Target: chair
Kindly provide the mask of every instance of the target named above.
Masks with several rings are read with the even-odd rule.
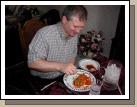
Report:
[[[29,45],[36,32],[41,28],[44,27],[44,24],[37,19],[29,19],[31,20],[27,20],[22,29],[20,23],[19,26],[19,30],[20,40],[22,48],[22,50],[25,62],[27,60],[28,48]]]
[[[41,21],[38,20],[40,19],[30,19],[26,21],[23,27],[22,28],[20,23],[18,24],[19,28],[19,32],[20,40],[22,48],[23,55],[24,59],[24,68],[23,66],[24,70],[24,75],[26,80],[33,90],[34,94],[37,94],[40,90],[41,89],[37,89],[33,83],[33,81],[31,77],[33,75],[31,75],[27,64],[27,60],[28,48],[29,45],[36,32],[41,28],[45,26]]]

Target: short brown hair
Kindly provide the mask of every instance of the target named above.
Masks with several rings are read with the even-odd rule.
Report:
[[[80,21],[83,20],[87,20],[87,16],[88,14],[86,8],[82,5],[69,5],[67,6],[66,6],[62,14],[62,16],[66,16],[67,20],[71,20],[71,16],[73,16],[78,17]]]

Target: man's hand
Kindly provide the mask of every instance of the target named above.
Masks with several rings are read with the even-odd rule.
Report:
[[[77,73],[77,68],[71,63],[60,63],[60,66],[59,71],[60,71],[68,75],[72,75]]]

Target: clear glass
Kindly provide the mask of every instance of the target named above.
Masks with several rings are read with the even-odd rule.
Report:
[[[117,86],[119,79],[121,71],[122,66],[121,62],[120,62],[116,60],[110,60],[108,63],[107,68],[105,70],[105,75],[103,77],[103,86],[108,89],[112,90],[117,88]]]
[[[91,86],[89,93],[89,95],[100,95],[100,93],[102,85],[102,81],[98,79],[96,79],[96,83]]]

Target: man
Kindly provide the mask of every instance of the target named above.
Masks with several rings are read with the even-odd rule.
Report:
[[[67,5],[62,14],[62,17],[61,22],[60,22],[56,24],[47,26],[42,28],[37,32],[29,46],[28,59],[28,65],[31,70],[31,74],[35,76],[37,76],[44,79],[54,79],[63,74],[72,75],[76,73],[76,67],[74,66],[75,62],[75,58],[77,54],[77,44],[78,38],[77,34],[81,31],[85,24],[87,19],[87,11],[84,6],[69,5],[68,7]]]

